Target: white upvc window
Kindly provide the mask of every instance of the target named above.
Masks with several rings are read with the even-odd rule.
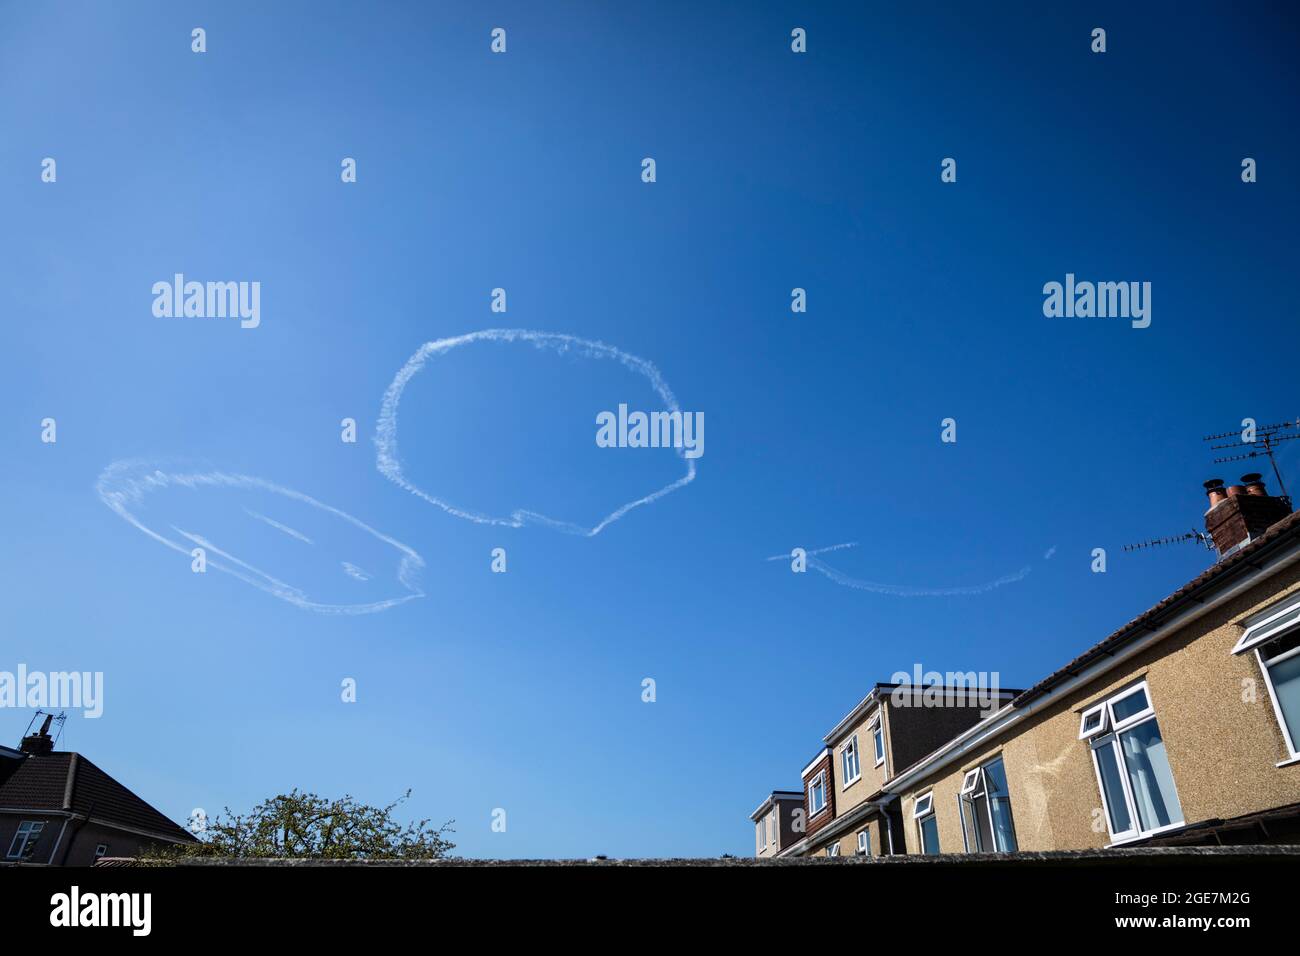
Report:
[[[766,848],[767,842],[766,836],[767,830],[766,818],[758,822],[756,835],[758,851],[761,851]]]
[[[1271,608],[1248,625],[1232,653],[1239,654],[1253,650],[1265,681],[1290,759],[1300,759],[1300,648],[1300,599],[1293,599],[1278,608]]]
[[[1089,740],[1097,779],[1109,831],[1113,842],[1139,838],[1183,825],[1183,814],[1147,684],[1143,681],[1101,702],[1101,719],[1091,718],[1096,706],[1086,709],[1081,720],[1081,736]]]
[[[810,816],[814,816],[824,810],[827,805],[826,782],[826,772],[823,770],[814,777],[809,786],[809,794]]]
[[[766,818],[767,828],[767,842],[775,847],[776,844],[776,816],[778,811],[775,807]]]
[[[919,797],[914,804],[913,817],[917,827],[918,837],[921,853],[927,855],[936,855],[940,853],[939,838],[936,818],[933,809],[933,796],[932,792]]]
[[[845,788],[860,779],[861,774],[857,734],[854,734],[845,744],[841,750],[843,788]]]
[[[857,833],[857,851],[858,855],[867,856],[871,856],[870,845],[870,838],[869,831],[865,829]]]
[[[998,757],[966,773],[958,796],[959,810],[963,827],[963,837],[967,852],[1015,852],[1017,847],[1005,769],[1002,758]]]
[[[884,735],[882,719],[878,714],[871,726],[871,731],[873,739],[874,755],[874,765],[878,767],[884,763],[885,759],[885,752]]]
[[[827,857],[840,857],[840,845],[838,841],[827,847]]]
[[[1107,716],[1107,704],[1103,702],[1087,709],[1081,715],[1079,739],[1088,739],[1106,728]]]
[[[46,824],[41,821],[29,821],[21,822],[11,844],[6,859],[23,861],[30,860]]]

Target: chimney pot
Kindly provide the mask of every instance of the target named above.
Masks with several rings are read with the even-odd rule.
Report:
[[[1227,494],[1223,486],[1223,479],[1214,478],[1203,483],[1205,489],[1209,500],[1210,510],[1227,499]]]
[[[1261,496],[1267,496],[1267,492],[1260,473],[1249,473],[1241,477],[1241,481],[1245,485],[1246,493],[1250,495]]]
[[[1249,473],[1241,477],[1242,483],[1224,487],[1222,480],[1214,479],[1203,483],[1211,504],[1205,515],[1206,529],[1213,541],[1221,559],[1245,544],[1263,535],[1267,529],[1290,513],[1289,500],[1268,495],[1260,473]]]

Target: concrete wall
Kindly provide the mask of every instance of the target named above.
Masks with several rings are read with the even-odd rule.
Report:
[[[915,798],[932,788],[942,853],[961,852],[963,845],[957,797],[964,772],[1000,753],[1004,759],[1018,844],[1021,851],[1101,848],[1110,842],[1088,741],[1078,740],[1080,714],[1086,707],[1139,680],[1146,679],[1186,823],[1238,816],[1300,801],[1300,763],[1277,767],[1289,755],[1254,653],[1235,656],[1230,653],[1242,633],[1241,621],[1300,590],[1300,567],[1293,567],[1243,594],[1001,735],[975,754],[909,788],[901,800],[908,852],[920,851],[912,814]]]

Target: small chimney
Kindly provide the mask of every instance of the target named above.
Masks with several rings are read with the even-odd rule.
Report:
[[[1216,478],[1204,482],[1204,486],[1209,500],[1210,509],[1212,509],[1222,502],[1227,499],[1227,494],[1223,486],[1223,480]]]
[[[53,751],[54,743],[48,732],[54,716],[47,714],[39,732],[23,737],[20,746],[20,751],[27,754],[36,755],[48,754]]]
[[[1221,559],[1263,534],[1270,526],[1286,517],[1291,511],[1289,500],[1268,494],[1260,473],[1251,473],[1241,477],[1241,483],[1225,488],[1221,479],[1213,479],[1204,483],[1210,506],[1205,515],[1206,529],[1213,541]]]

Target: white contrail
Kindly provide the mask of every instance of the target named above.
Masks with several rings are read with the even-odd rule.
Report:
[[[96,483],[96,490],[104,504],[148,536],[172,549],[188,555],[191,548],[149,528],[131,510],[148,494],[173,486],[197,489],[211,487],[252,489],[274,493],[311,506],[346,521],[396,549],[401,555],[397,570],[397,579],[410,593],[399,597],[363,604],[338,605],[313,602],[300,590],[221,550],[201,536],[172,526],[177,535],[222,560],[208,559],[207,566],[224,572],[303,609],[332,614],[359,614],[380,611],[424,595],[418,584],[419,574],[425,563],[417,552],[344,512],[301,493],[256,477],[218,472],[165,472],[144,461],[117,461],[106,467]]]
[[[251,516],[266,523],[271,526],[307,544],[314,544],[311,539],[291,528],[264,515],[245,508],[245,512]]]
[[[1033,570],[1028,566],[990,582],[967,586],[941,587],[894,585],[865,581],[847,576],[814,557],[809,557],[807,564],[837,583],[852,588],[882,594],[904,597],[936,597],[978,595],[1002,586],[1022,580]]]
[[[845,574],[817,559],[815,555],[856,547],[859,542],[848,542],[816,549],[804,549],[806,564],[838,584],[855,589],[881,594],[904,597],[940,597],[974,595],[985,593],[1001,586],[1019,581],[1029,575],[1032,569],[1028,566],[989,582],[965,586],[937,587],[889,584],[862,580]],[[789,554],[770,556],[766,561],[792,560],[793,556]]]
[[[817,549],[809,550],[805,549],[805,555],[810,556],[854,547],[858,546],[858,542],[847,542]],[[765,560],[769,561],[788,560],[792,558],[792,555],[786,554],[782,554],[769,557]]]
[[[357,580],[364,582],[370,580],[371,575],[363,570],[354,565],[349,562],[342,562],[342,566],[345,573]]]
[[[687,472],[683,477],[643,497],[622,505],[590,528],[522,509],[513,511],[509,517],[492,516],[457,506],[421,489],[408,480],[403,473],[397,444],[397,415],[402,394],[409,380],[423,368],[429,358],[443,354],[457,347],[479,341],[526,342],[539,349],[548,348],[563,354],[571,350],[586,358],[611,358],[648,379],[669,412],[681,412],[676,398],[656,367],[650,362],[598,341],[587,340],[564,334],[545,333],[520,329],[487,329],[455,337],[428,342],[421,346],[399,371],[384,394],[374,440],[379,471],[402,488],[453,515],[476,523],[519,528],[528,523],[539,524],[557,531],[591,537],[636,507],[649,504],[691,482],[696,476],[696,460],[685,458],[685,448],[676,451],[687,463]]]

